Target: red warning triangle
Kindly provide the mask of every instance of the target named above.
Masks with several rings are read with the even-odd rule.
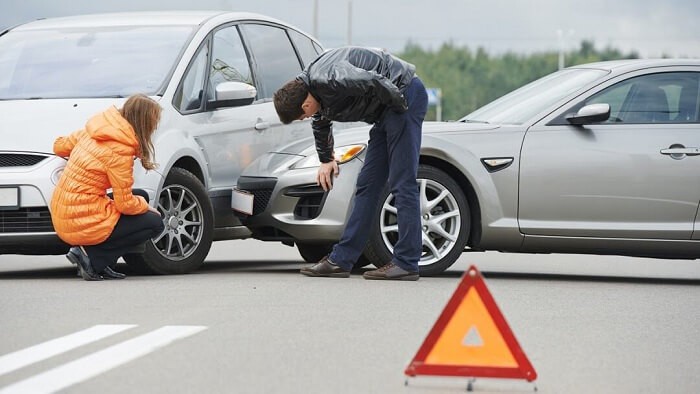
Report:
[[[471,266],[462,278],[460,283],[413,359],[405,371],[407,376],[426,375],[506,378],[520,378],[532,381],[536,380],[537,374],[517,341],[487,288],[482,276],[475,266]]]

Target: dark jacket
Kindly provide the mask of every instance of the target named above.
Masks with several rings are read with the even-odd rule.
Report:
[[[312,117],[312,125],[318,154],[322,163],[333,161],[333,146],[332,121],[350,122],[359,121],[374,123],[381,119],[384,112],[389,109],[398,112],[406,112],[407,106],[403,93],[415,75],[415,66],[378,49],[355,47],[343,47],[326,51],[311,63],[306,68],[297,78],[306,84],[310,93],[321,105],[320,111]]]

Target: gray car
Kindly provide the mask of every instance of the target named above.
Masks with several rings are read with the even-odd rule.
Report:
[[[420,190],[423,227],[423,252],[420,262],[421,275],[437,275],[452,265],[464,250],[542,253],[582,253],[694,259],[700,257],[700,223],[697,216],[700,197],[700,137],[699,110],[700,60],[617,60],[571,67],[546,76],[508,94],[455,122],[425,122],[417,186]],[[310,137],[263,155],[246,168],[238,180],[238,188],[254,196],[254,207],[242,219],[257,239],[295,244],[306,261],[313,262],[324,255],[341,234],[350,210],[356,178],[362,165],[369,127],[335,132],[336,158],[342,163],[333,190],[325,194],[315,183],[318,160]],[[369,240],[358,265],[387,263],[398,233],[392,195],[384,189],[369,235]]]

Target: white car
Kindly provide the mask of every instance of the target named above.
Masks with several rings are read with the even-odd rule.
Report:
[[[242,170],[258,156],[311,133],[308,121],[281,125],[271,101],[274,91],[297,74],[323,50],[317,41],[294,27],[269,17],[248,13],[185,11],[102,14],[38,20],[0,32],[0,244],[0,254],[61,254],[68,250],[53,231],[48,205],[55,185],[66,162],[51,152],[54,139],[82,128],[89,117],[113,105],[119,107],[131,93],[144,93],[159,101],[163,109],[160,125],[154,136],[156,171],[147,172],[139,165],[135,166],[135,187],[145,189],[163,216],[166,226],[165,232],[147,244],[144,253],[124,256],[127,263],[157,273],[184,273],[197,268],[203,263],[213,241],[249,237],[250,233],[240,222],[231,209],[232,190]]]

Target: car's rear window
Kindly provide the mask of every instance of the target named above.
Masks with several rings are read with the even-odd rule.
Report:
[[[189,26],[132,26],[128,27],[109,27],[40,30],[30,31],[11,31],[0,38],[0,99],[69,98],[127,96],[134,93],[158,94],[194,29]]]

